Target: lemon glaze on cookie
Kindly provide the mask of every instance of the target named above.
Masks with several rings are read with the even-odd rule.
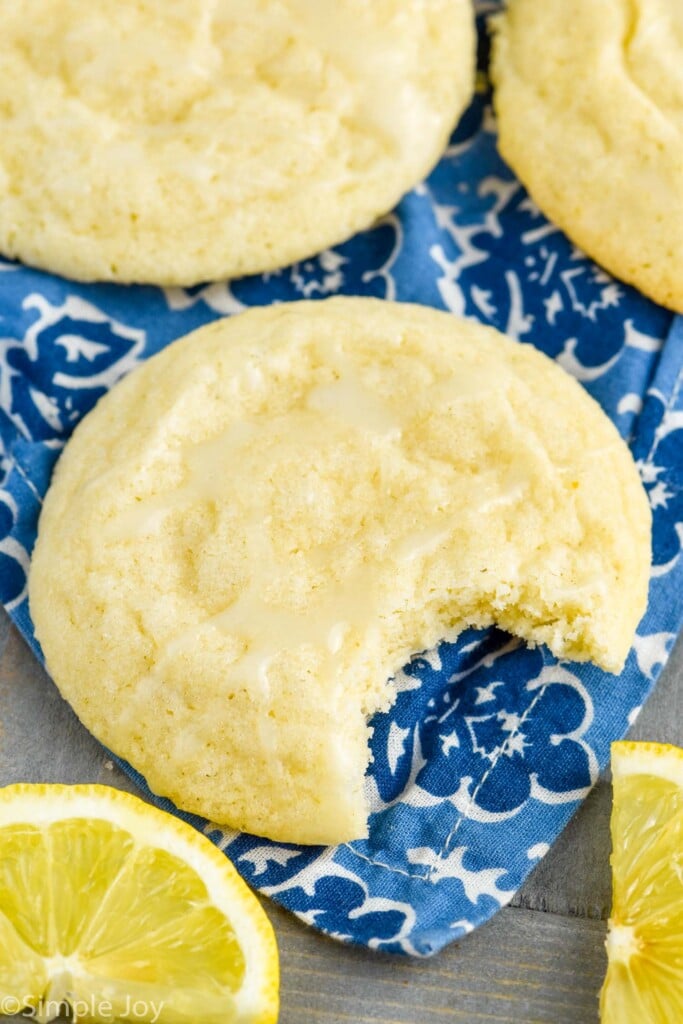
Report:
[[[151,787],[189,811],[285,842],[333,843],[362,835],[367,825],[363,781],[368,759],[368,716],[392,702],[390,676],[412,656],[471,625],[497,624],[533,643],[546,643],[556,654],[620,670],[645,605],[650,564],[650,512],[631,454],[608,419],[577,382],[544,355],[483,326],[426,308],[362,299],[339,298],[256,310],[206,326],[152,358],[114,388],[80,424],[60,460],[44,506],[30,576],[30,607],[47,664],[61,691],[93,734],[144,774]]]
[[[509,0],[504,14],[494,18],[493,75],[500,150],[544,213],[595,260],[663,305],[683,313],[683,3],[679,0]]]
[[[392,208],[434,166],[473,90],[475,39],[471,0],[178,0],[162,4],[129,0],[0,0],[0,253],[76,279],[184,285],[273,269],[346,239]]]

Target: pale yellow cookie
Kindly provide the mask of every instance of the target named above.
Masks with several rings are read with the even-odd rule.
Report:
[[[273,269],[341,242],[388,210],[434,166],[473,90],[475,39],[471,0],[162,0],[154,3],[131,0],[0,0],[0,253],[76,279],[183,285]]]
[[[209,818],[284,841],[332,843],[363,835],[367,823],[362,781],[368,758],[368,715],[392,702],[391,675],[417,653],[471,625],[494,623],[570,659],[591,659],[609,670],[620,670],[647,599],[651,514],[633,460],[613,425],[576,381],[534,348],[511,341],[490,328],[426,308],[362,299],[338,298],[322,302],[274,306],[213,323],[156,355],[113,389],[81,423],[61,458],[43,509],[30,578],[30,608],[49,668],[64,695],[96,736],[145,775],[152,789]]]
[[[683,0],[508,0],[506,13],[494,20],[493,74],[501,153],[519,176],[543,212],[595,260],[660,303],[683,313]]]

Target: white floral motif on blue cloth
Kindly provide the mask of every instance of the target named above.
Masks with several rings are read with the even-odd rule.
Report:
[[[532,650],[498,631],[466,632],[457,642],[417,656],[394,680],[399,695],[391,712],[375,717],[368,794],[372,811],[369,839],[330,849],[293,847],[223,831],[199,819],[189,818],[223,848],[247,880],[318,929],[343,940],[393,952],[426,956],[479,925],[507,902],[562,829],[607,762],[610,741],[624,734],[653,686],[681,626],[683,603],[683,322],[601,271],[543,218],[498,155],[488,94],[480,91],[432,175],[379,224],[339,247],[274,274],[189,289],[81,286],[4,261],[0,265],[0,598],[38,655],[26,602],[26,574],[42,498],[59,450],[75,425],[107,388],[139,362],[196,326],[254,305],[344,293],[420,302],[487,322],[546,352],[577,376],[631,442],[654,515],[654,560],[649,607],[622,675],[618,680],[591,666],[559,663],[543,649]]]

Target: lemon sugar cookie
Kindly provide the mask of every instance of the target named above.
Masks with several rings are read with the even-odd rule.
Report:
[[[150,359],[108,393],[78,427],[60,460],[43,508],[30,576],[30,608],[50,673],[83,722],[101,741],[143,773],[154,791],[207,818],[284,841],[329,844],[363,835],[367,824],[362,782],[368,761],[368,716],[392,703],[391,676],[415,654],[470,626],[497,624],[530,642],[547,644],[555,654],[620,671],[645,606],[650,562],[650,512],[632,457],[612,424],[576,381],[534,348],[511,341],[490,328],[426,308],[364,299],[339,298],[258,309],[208,325]]]
[[[473,90],[475,39],[472,0],[176,0],[172,3],[140,3],[133,0],[0,0],[0,253],[76,279],[184,285],[273,269],[342,241],[386,212],[434,166]]]
[[[678,0],[509,0],[504,14],[494,19],[493,74],[501,153],[519,176],[543,212],[596,261],[661,304],[683,313],[683,4]]]

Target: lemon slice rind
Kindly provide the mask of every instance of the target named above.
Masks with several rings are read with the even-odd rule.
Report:
[[[227,858],[210,840],[186,823],[125,792],[97,784],[76,786],[17,784],[0,789],[0,830],[9,826],[23,825],[41,829],[69,820],[103,821],[129,832],[137,849],[159,850],[181,860],[206,887],[211,905],[227,919],[244,958],[244,973],[237,991],[205,992],[199,977],[196,992],[192,990],[165,992],[162,985],[142,985],[103,978],[85,970],[77,955],[46,957],[30,950],[34,971],[40,963],[45,968],[28,988],[25,971],[20,979],[26,995],[32,995],[31,1002],[56,1002],[63,998],[109,998],[122,983],[132,994],[169,1005],[169,1020],[200,1019],[228,1024],[273,1024],[277,1020],[279,977],[278,958],[274,933],[254,894],[249,890]],[[25,940],[15,930],[11,920],[2,915],[5,926],[17,949],[27,948]],[[37,1009],[33,1015],[35,1020],[50,1019]],[[0,969],[4,966],[0,949]]]

